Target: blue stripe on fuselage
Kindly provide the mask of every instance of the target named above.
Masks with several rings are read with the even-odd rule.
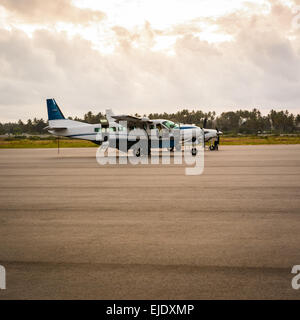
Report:
[[[198,127],[194,126],[190,126],[188,127],[180,127],[180,130],[189,129],[195,129]]]
[[[68,135],[65,137],[69,137],[84,136],[91,135],[95,135],[98,133],[87,133],[85,134],[80,134]]]

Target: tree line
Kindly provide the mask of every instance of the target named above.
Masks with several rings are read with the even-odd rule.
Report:
[[[264,117],[257,108],[251,111],[243,110],[224,112],[217,116],[215,111],[206,113],[200,110],[192,110],[184,109],[175,113],[150,113],[148,116],[151,119],[165,119],[173,121],[177,123],[194,124],[203,128],[204,119],[206,119],[206,128],[217,128],[225,133],[232,134],[250,134],[265,133],[286,134],[299,132],[300,128],[300,114],[295,115],[286,110],[284,111],[278,111],[272,110]],[[26,123],[20,120],[18,122],[0,123],[0,134],[10,134],[14,135],[31,134],[43,134],[48,132],[44,129],[48,124],[46,120],[34,118],[33,120],[29,119]],[[81,118],[76,117],[73,119],[70,116],[69,119],[85,122],[92,124],[98,123],[106,117],[103,113],[94,114],[90,110]],[[134,116],[141,116],[138,113]]]

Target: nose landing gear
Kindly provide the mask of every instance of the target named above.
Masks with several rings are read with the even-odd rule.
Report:
[[[214,141],[214,143],[209,146],[209,150],[212,151],[218,151],[219,139],[218,139]]]

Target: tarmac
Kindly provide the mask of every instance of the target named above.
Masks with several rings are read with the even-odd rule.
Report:
[[[0,299],[292,299],[300,299],[300,291],[292,288],[292,267],[300,264],[300,145],[221,146],[218,152],[205,151],[205,167],[203,175],[185,176],[184,165],[99,165],[95,158],[97,148],[61,149],[59,156],[56,149],[0,149],[0,264],[6,268],[6,290],[0,290]]]

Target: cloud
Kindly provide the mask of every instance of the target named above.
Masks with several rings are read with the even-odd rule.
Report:
[[[222,111],[244,108],[259,107],[263,112],[267,112],[272,108],[286,108],[296,113],[300,113],[300,47],[299,34],[289,26],[290,9],[277,3],[269,13],[262,15],[250,14],[245,21],[242,15],[233,16],[239,28],[232,28],[227,16],[213,21],[234,35],[233,41],[210,43],[201,39],[190,21],[176,37],[172,55],[164,51],[153,51],[156,39],[177,28],[162,30],[153,29],[150,23],[146,23],[141,27],[130,30],[117,25],[112,29],[115,36],[115,51],[108,55],[93,49],[93,43],[78,36],[70,38],[67,33],[47,30],[35,30],[31,37],[16,28],[9,30],[0,29],[0,101],[1,121],[41,117],[46,118],[45,98],[55,97],[67,116],[80,116],[90,110],[94,112],[104,111],[108,106],[121,113],[174,112],[182,108]]]
[[[281,1],[277,0],[273,0],[262,6],[254,3],[248,3],[246,2],[243,8],[222,16],[216,17],[215,18],[209,17],[194,19],[195,24],[201,22],[218,28],[218,32],[227,34],[235,37],[240,33],[246,30],[251,34],[255,31],[263,32],[264,31],[273,30],[286,36],[294,32],[298,32],[298,30],[293,29],[292,21],[295,16],[293,10],[295,6],[290,7]]]
[[[133,45],[138,44],[140,48],[141,47],[146,48],[151,48],[155,43],[154,39],[158,33],[157,31],[152,29],[149,22],[146,21],[142,27],[143,28],[137,28],[137,27],[132,31],[120,26],[113,26],[112,29],[115,33],[118,42],[122,49],[127,50],[133,46]]]
[[[53,24],[57,22],[63,22],[77,24],[86,24],[90,22],[100,21],[105,18],[104,12],[87,9],[82,9],[73,5],[71,0],[53,0],[49,1],[31,0],[1,0],[1,4],[7,11],[10,16],[10,20],[14,20],[20,22],[34,24]]]

